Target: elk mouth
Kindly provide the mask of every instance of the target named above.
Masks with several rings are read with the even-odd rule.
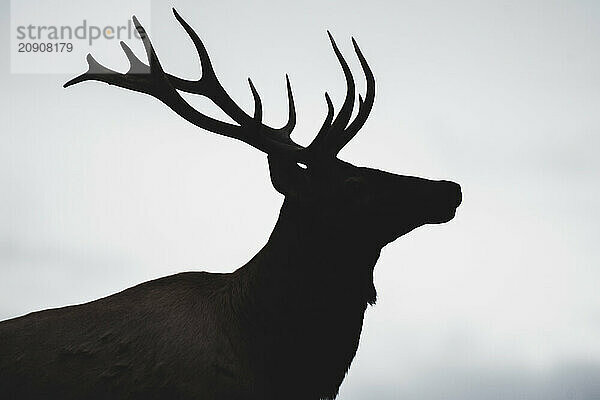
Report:
[[[448,222],[452,220],[455,216],[456,212],[456,208],[454,207],[455,208],[450,208],[436,215],[431,219],[429,223],[434,224],[439,224]]]

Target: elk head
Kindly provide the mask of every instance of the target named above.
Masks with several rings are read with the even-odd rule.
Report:
[[[290,82],[286,74],[289,111],[288,122],[282,128],[273,128],[262,123],[262,102],[251,80],[247,79],[255,102],[254,115],[247,114],[228,95],[217,78],[205,47],[196,33],[173,8],[176,18],[186,31],[195,45],[202,68],[202,77],[197,80],[185,80],[167,73],[163,69],[147,34],[134,15],[133,21],[142,39],[148,58],[148,65],[141,61],[123,41],[121,45],[130,63],[129,72],[122,74],[102,66],[89,54],[87,58],[89,71],[65,83],[64,88],[83,81],[93,80],[148,94],[160,100],[179,115],[199,127],[215,133],[240,140],[267,154],[272,182],[276,190],[285,196],[284,210],[320,221],[319,229],[325,229],[324,234],[335,238],[352,237],[368,240],[382,246],[415,228],[425,224],[446,222],[452,219],[461,199],[460,185],[447,181],[433,181],[415,177],[397,175],[375,169],[355,166],[337,158],[338,152],[354,137],[364,124],[372,108],[375,95],[375,81],[371,70],[356,42],[352,41],[366,78],[367,86],[365,97],[358,96],[358,114],[350,121],[355,101],[355,84],[350,70],[329,31],[329,39],[346,79],[347,93],[339,112],[334,118],[334,108],[329,95],[325,93],[328,111],[322,126],[311,144],[305,147],[294,142],[290,136],[297,120]],[[220,121],[199,112],[184,100],[178,91],[205,96],[232,118],[236,124]]]

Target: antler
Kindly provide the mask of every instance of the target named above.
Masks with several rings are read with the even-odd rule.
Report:
[[[354,100],[354,82],[349,68],[330,33],[328,32],[334,51],[342,67],[347,83],[347,94],[338,116],[333,120],[333,106],[326,92],[328,115],[319,133],[307,149],[296,143],[289,137],[296,123],[296,116],[293,96],[289,79],[286,74],[286,85],[288,97],[288,121],[282,128],[273,128],[262,123],[262,105],[260,97],[250,78],[248,82],[254,99],[255,107],[253,116],[248,115],[232,100],[218,80],[205,47],[196,33],[173,8],[174,15],[189,35],[197,50],[202,70],[202,77],[197,80],[185,80],[167,73],[163,70],[146,31],[134,15],[133,21],[142,39],[148,57],[148,65],[141,61],[124,42],[120,43],[130,63],[129,72],[122,74],[100,65],[89,53],[87,57],[88,71],[64,84],[67,87],[84,81],[95,80],[127,89],[148,94],[160,100],[179,115],[195,125],[212,132],[240,140],[270,155],[294,161],[303,161],[308,163],[316,158],[335,157],[339,151],[358,131],[364,123],[371,109],[374,98],[374,76],[353,38],[353,44],[367,79],[367,89],[365,102],[359,95],[359,111],[354,121],[347,126],[352,112]],[[239,125],[235,125],[214,119],[199,112],[183,99],[178,90],[207,97]]]
[[[335,139],[333,139],[330,150],[332,154],[336,155],[358,132],[362,127],[366,121],[370,113],[374,103],[375,93],[375,81],[374,76],[367,62],[354,38],[352,38],[353,47],[357,55],[366,78],[367,84],[365,98],[363,102],[362,96],[359,93],[359,107],[358,112],[354,120],[339,134],[335,135]],[[348,114],[348,121],[352,110],[350,110]],[[348,91],[352,87],[348,84]]]
[[[359,59],[361,66],[366,77],[367,85],[365,100],[359,94],[359,110],[354,120],[348,125],[353,110],[355,86],[351,72],[343,56],[339,50],[329,30],[328,35],[334,51],[337,57],[345,76],[347,87],[347,92],[345,100],[336,119],[332,122],[334,111],[331,101],[327,92],[325,94],[326,101],[328,106],[328,114],[319,132],[313,141],[309,146],[311,152],[319,153],[325,157],[336,157],[339,152],[356,134],[363,126],[373,106],[375,94],[375,82],[373,74],[354,38],[352,38],[353,47]]]

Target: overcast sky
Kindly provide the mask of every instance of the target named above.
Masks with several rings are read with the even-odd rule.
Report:
[[[326,112],[323,93],[326,89],[339,106],[346,87],[324,30],[330,29],[358,78],[361,72],[349,39],[354,34],[375,73],[378,91],[373,112],[360,134],[340,155],[346,161],[408,175],[454,180],[463,186],[464,199],[455,219],[448,224],[423,227],[385,247],[375,271],[379,302],[367,311],[360,348],[340,393],[340,399],[573,399],[600,399],[600,249],[599,245],[600,165],[600,3],[596,1],[429,2],[415,1],[191,1],[152,2],[151,36],[166,71],[190,78],[200,74],[193,47],[169,10],[173,4],[203,38],[223,85],[247,111],[253,103],[245,80],[250,75],[263,97],[266,122],[278,126],[286,117],[284,73],[291,75],[298,115],[295,139],[305,144],[314,136]],[[184,121],[153,98],[97,83],[61,88],[73,74],[10,74],[9,1],[2,0],[0,78],[0,320],[35,310],[84,302],[108,295],[145,280],[187,270],[232,271],[246,262],[264,245],[275,222],[283,198],[270,186],[265,156],[246,145],[202,131]],[[117,42],[95,54],[101,63],[123,71],[128,64]],[[192,97],[190,102],[207,112],[217,112],[206,102]],[[72,68],[82,72],[87,68],[83,56]],[[143,57],[139,42],[134,49]]]

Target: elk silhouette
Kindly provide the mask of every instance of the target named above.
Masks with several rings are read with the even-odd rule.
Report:
[[[372,272],[382,247],[421,225],[451,221],[461,200],[460,185],[449,181],[434,181],[355,166],[336,158],[339,151],[363,127],[375,98],[375,77],[353,38],[353,46],[366,77],[366,97],[359,96],[358,114],[350,122],[355,100],[355,85],[350,69],[330,34],[329,39],[343,71],[348,89],[337,117],[329,95],[325,94],[329,113],[312,143],[304,148],[289,138],[296,121],[292,91],[286,75],[290,119],[281,129],[263,125],[261,100],[252,82],[248,80],[255,104],[253,116],[246,113],[231,99],[217,79],[205,47],[193,29],[173,9],[175,16],[196,46],[202,69],[202,77],[194,82],[165,73],[145,31],[134,15],[133,21],[143,41],[149,64],[145,64],[121,41],[131,68],[124,75],[102,66],[88,54],[89,71],[65,83],[65,87],[91,79],[151,95],[196,126],[215,133],[238,139],[267,154],[273,188],[285,196],[278,220],[266,245],[245,265],[231,273],[186,272],[149,281],[104,298],[84,304],[40,311],[0,323],[0,392],[3,398],[77,399],[334,399],[356,352],[367,305],[377,301]],[[223,110],[236,124],[219,121],[196,111],[180,96],[179,91],[205,96]]]

